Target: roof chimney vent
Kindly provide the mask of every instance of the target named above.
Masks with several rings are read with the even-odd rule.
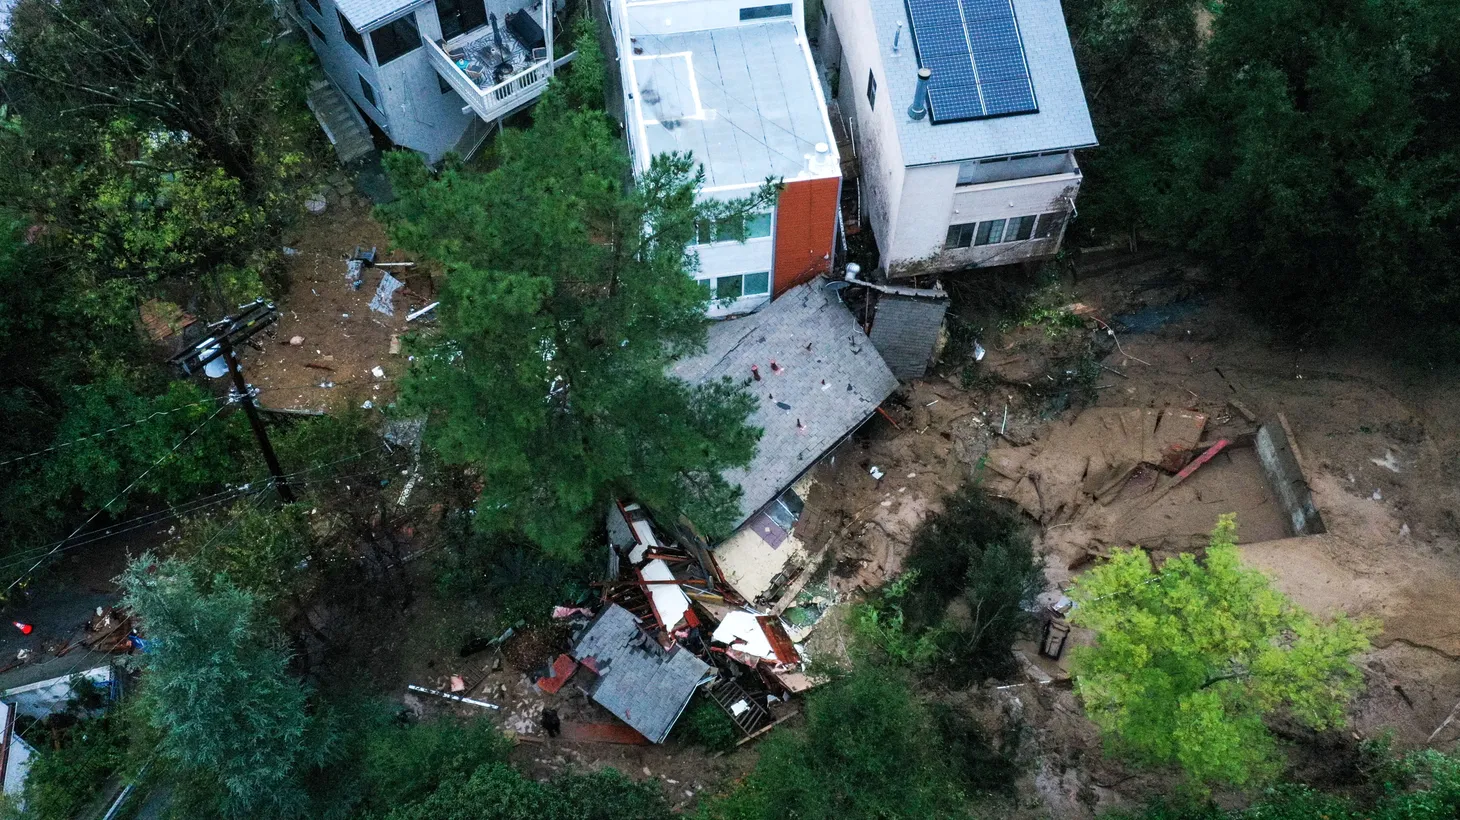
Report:
[[[907,112],[911,120],[922,120],[928,113],[927,105],[928,85],[931,75],[930,69],[922,68],[917,71],[917,83],[912,102]]]

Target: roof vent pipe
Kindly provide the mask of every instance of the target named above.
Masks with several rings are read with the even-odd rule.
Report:
[[[931,75],[930,69],[922,68],[917,71],[917,83],[912,102],[907,111],[909,118],[913,120],[922,120],[927,114],[927,105],[928,85]]]
[[[895,54],[899,53],[900,37],[903,26],[902,22],[899,22],[896,29],[892,46],[892,52]]]

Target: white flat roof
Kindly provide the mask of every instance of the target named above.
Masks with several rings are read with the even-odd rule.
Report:
[[[835,148],[808,55],[792,21],[782,20],[701,31],[662,35],[631,32],[633,101],[639,124],[637,166],[643,170],[651,156],[672,151],[689,152],[705,167],[707,188],[753,185],[771,177],[825,176],[838,174]],[[818,143],[829,148],[815,173],[811,168]]]

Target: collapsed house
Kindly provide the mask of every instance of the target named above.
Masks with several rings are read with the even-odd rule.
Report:
[[[601,609],[579,629],[570,652],[557,657],[537,680],[538,688],[555,695],[569,682],[651,742],[661,742],[701,686],[749,739],[775,724],[774,707],[816,683],[806,672],[807,655],[778,614],[811,570],[809,552],[794,535],[808,472],[869,418],[897,386],[897,380],[839,295],[848,284],[817,279],[792,289],[754,315],[712,324],[704,353],[675,363],[672,374],[694,385],[732,379],[760,400],[748,423],[764,431],[752,463],[725,473],[726,480],[743,488],[732,537],[712,546],[685,520],[667,520],[630,499],[616,502],[607,512],[608,557]]]
[[[624,608],[610,602],[577,637],[571,657],[588,673],[585,691],[592,699],[655,744],[664,740],[697,689],[715,678],[709,665],[684,646],[673,644],[666,648],[640,626],[638,619]]]
[[[818,279],[794,289],[756,314],[712,325],[705,353],[675,363],[673,374],[694,385],[728,378],[742,385],[760,401],[748,423],[764,430],[755,458],[745,467],[726,471],[723,478],[743,489],[734,535],[714,547],[714,558],[726,580],[746,601],[770,607],[798,573],[805,571],[806,548],[795,538],[793,528],[804,503],[794,486],[830,451],[870,418],[897,386],[897,380],[834,288],[842,285]]]

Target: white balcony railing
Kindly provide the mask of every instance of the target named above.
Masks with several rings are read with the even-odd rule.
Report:
[[[497,84],[484,87],[477,84],[447,53],[438,43],[423,37],[430,62],[437,71],[479,117],[490,122],[508,115],[534,101],[542,94],[556,68],[570,62],[577,54],[573,52],[557,60],[546,59],[530,64]]]

